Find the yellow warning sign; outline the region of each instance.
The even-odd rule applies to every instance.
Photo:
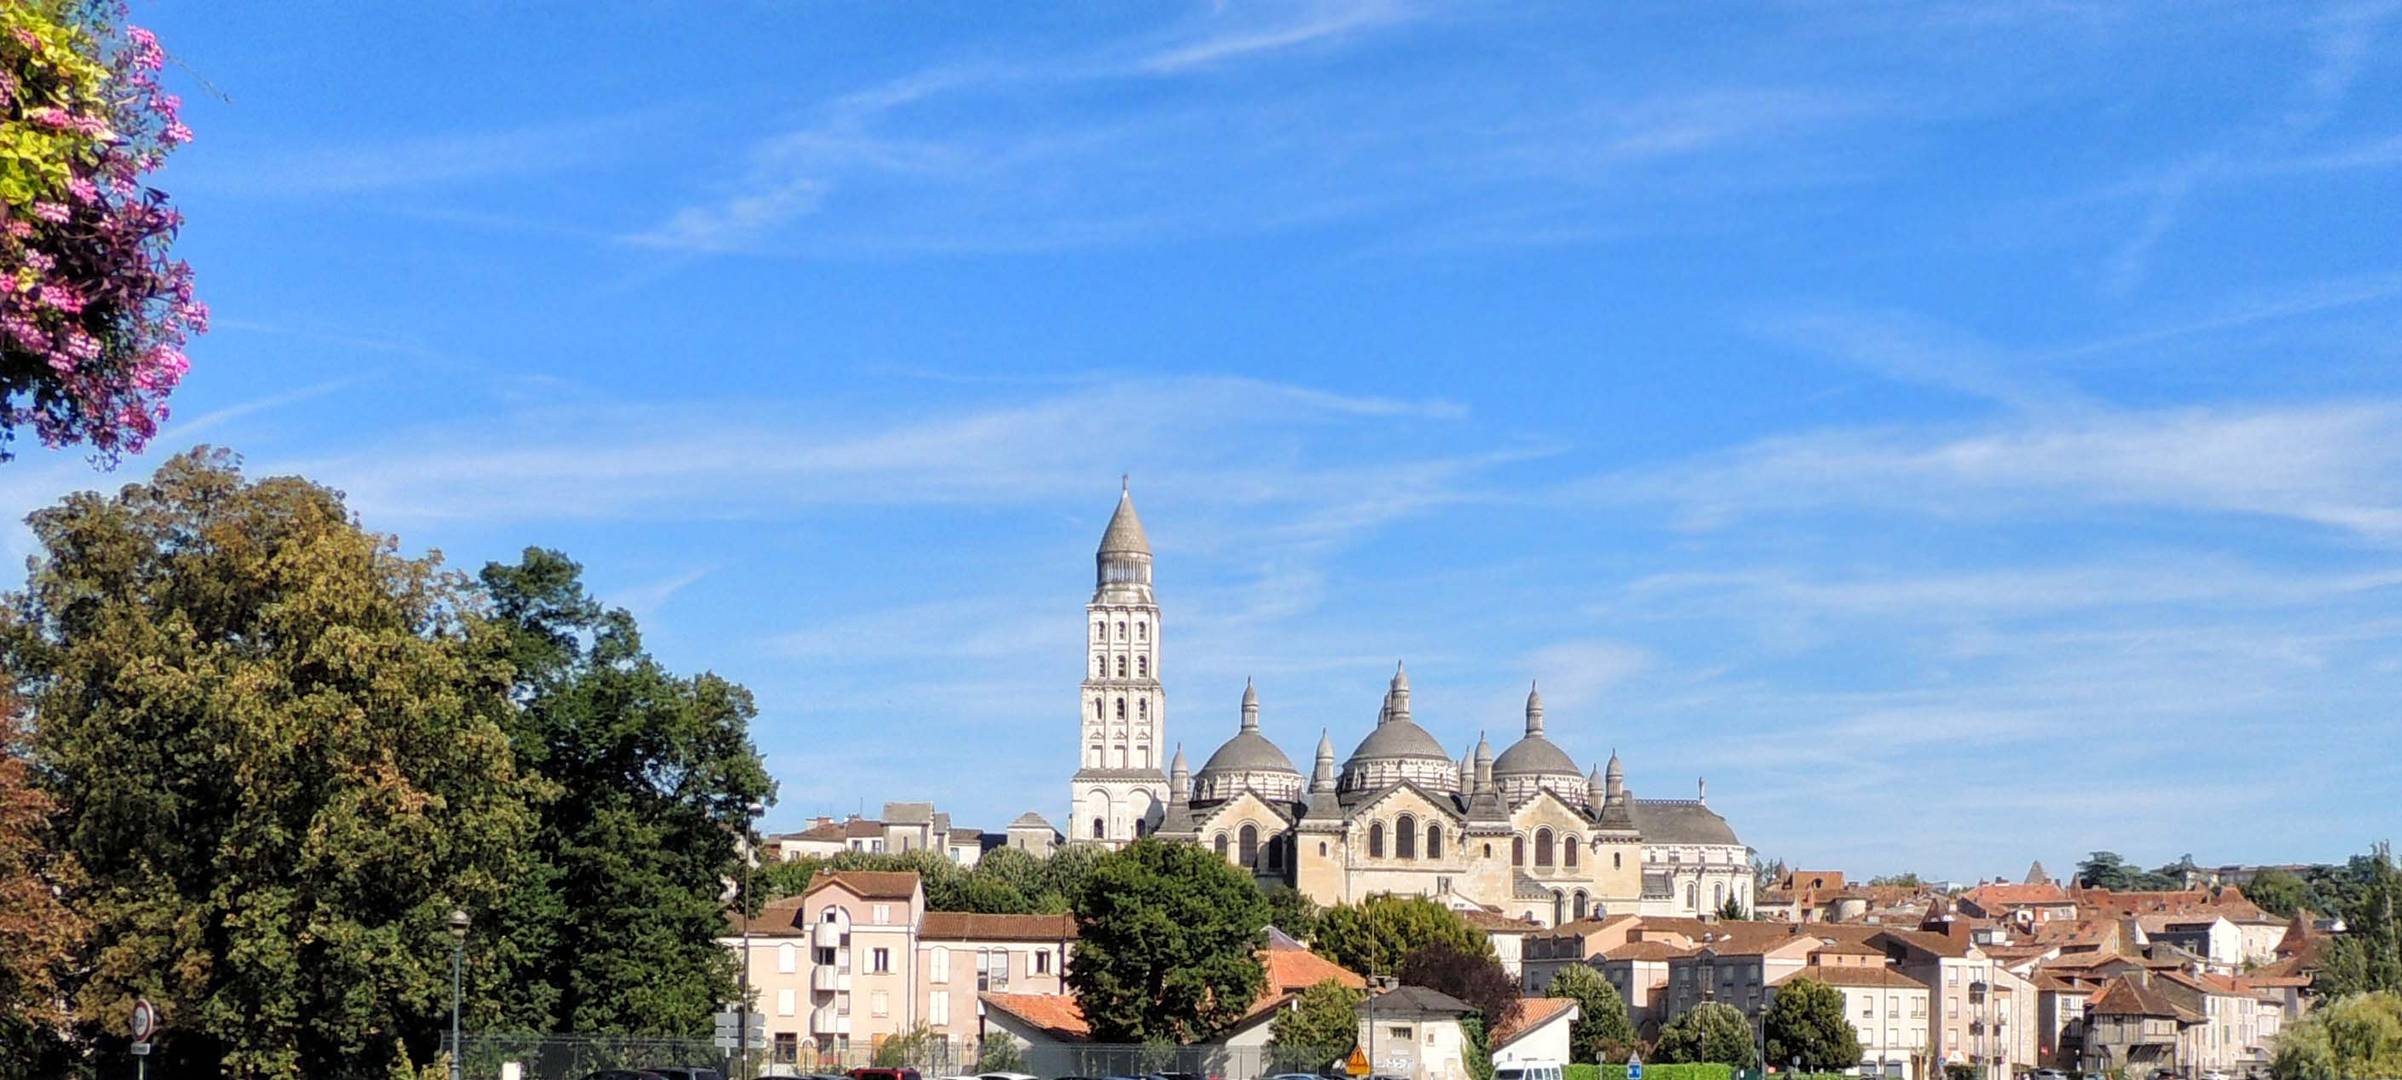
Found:
[[[1362,1048],[1355,1047],[1347,1062],[1347,1072],[1350,1077],[1364,1077],[1370,1074],[1370,1061]]]

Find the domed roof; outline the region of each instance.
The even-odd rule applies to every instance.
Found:
[[[1280,748],[1255,730],[1246,729],[1239,732],[1215,751],[1197,774],[1202,777],[1238,772],[1276,772],[1290,774],[1297,778],[1300,774]]]
[[[1524,737],[1501,753],[1494,761],[1493,771],[1496,776],[1523,775],[1555,775],[1582,778],[1583,774],[1565,751],[1538,733]]]
[[[1359,745],[1348,760],[1353,763],[1376,759],[1418,758],[1429,759],[1449,765],[1456,765],[1432,735],[1407,718],[1392,718],[1375,728]]]

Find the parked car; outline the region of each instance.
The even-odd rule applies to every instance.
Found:
[[[608,1069],[586,1073],[578,1080],[659,1080],[659,1074],[646,1070],[616,1069]]]
[[[1011,1072],[989,1072],[979,1074],[974,1080],[1040,1080],[1040,1078],[1030,1074]]]
[[[850,1070],[846,1075],[851,1080],[922,1080],[921,1074],[914,1068],[863,1067]]]
[[[2068,1073],[2058,1069],[2045,1068],[2034,1070],[2024,1075],[2029,1080],[2070,1080]]]
[[[648,1067],[645,1071],[664,1080],[726,1080],[725,1074],[713,1067],[683,1066]]]

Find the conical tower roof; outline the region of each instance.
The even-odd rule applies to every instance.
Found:
[[[1146,534],[1131,501],[1130,488],[1122,481],[1121,498],[1106,528],[1098,550],[1101,554],[1128,553],[1151,554]]]

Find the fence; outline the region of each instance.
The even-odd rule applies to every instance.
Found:
[[[999,1070],[1052,1078],[1141,1077],[1156,1074],[1182,1074],[1202,1080],[1252,1080],[1280,1073],[1336,1073],[1350,1046],[1318,1052],[1288,1048],[1155,1044],[1058,1043],[1037,1045],[1015,1044],[1015,1054]],[[732,1054],[707,1039],[647,1039],[611,1036],[468,1035],[461,1060],[463,1080],[501,1080],[504,1064],[515,1063],[521,1080],[578,1080],[593,1071],[677,1066],[716,1069],[730,1077],[738,1074]],[[762,1078],[839,1075],[852,1069],[879,1065],[916,1069],[925,1080],[980,1072],[980,1045],[970,1040],[898,1039],[874,1048],[866,1045],[827,1047],[784,1041],[750,1054],[745,1074]]]

